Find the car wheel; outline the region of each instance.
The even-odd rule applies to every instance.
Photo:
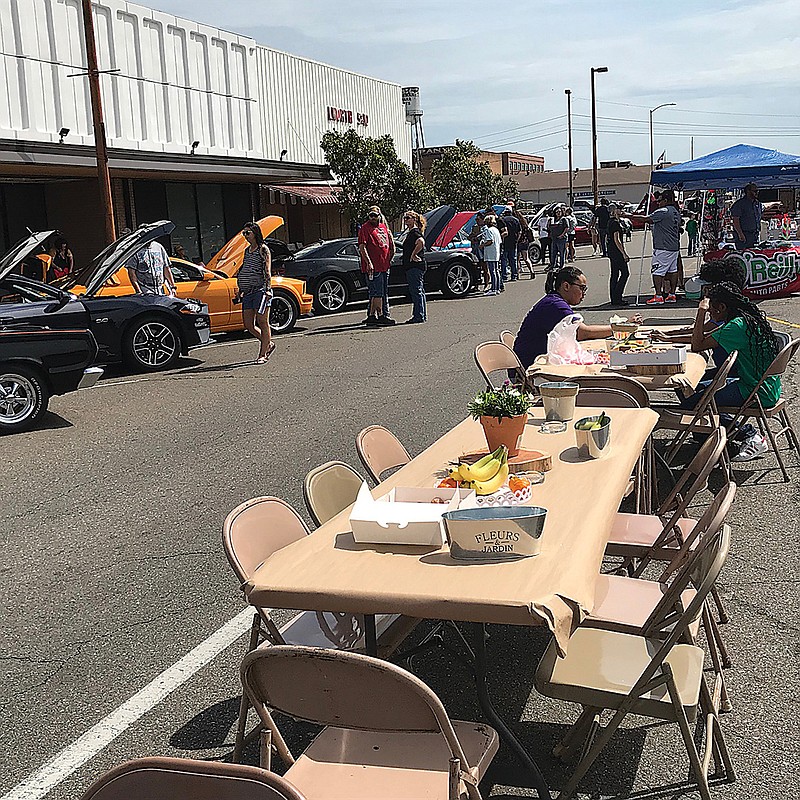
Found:
[[[528,246],[528,256],[530,261],[534,264],[538,264],[541,257],[541,249],[540,245],[535,243]]]
[[[442,276],[441,287],[442,292],[446,297],[455,298],[460,298],[466,296],[472,287],[473,279],[469,267],[464,261],[457,260],[448,264],[445,268]]]
[[[135,320],[124,335],[123,354],[126,362],[135,368],[147,371],[157,371],[171,368],[178,361],[181,351],[181,340],[176,326],[167,318],[160,316],[150,316]]]
[[[277,334],[284,333],[294,328],[299,317],[299,305],[293,297],[286,292],[276,290],[271,303],[269,322],[272,333]]]
[[[38,373],[31,369],[23,366],[0,366],[0,433],[14,433],[26,430],[34,425],[46,411],[49,400],[49,392]]]
[[[314,292],[314,309],[321,313],[332,313],[340,311],[347,305],[349,298],[349,293],[348,288],[343,279],[334,275],[329,275],[322,278],[318,283]]]

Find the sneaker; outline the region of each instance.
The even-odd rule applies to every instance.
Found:
[[[491,295],[496,294],[496,291],[492,290],[491,288],[487,288],[483,293],[485,295]]]
[[[670,294],[668,295],[667,295],[664,302],[667,303],[676,303],[677,299],[675,294]]]
[[[663,296],[659,295],[654,295],[652,298],[646,301],[646,305],[651,306],[660,305],[664,305],[664,300]]]
[[[377,320],[377,325],[383,327],[393,326],[396,325],[396,321],[390,317],[386,316],[382,316]]]
[[[379,325],[378,317],[374,316],[369,316],[365,319],[364,324],[369,327],[375,327]]]
[[[742,447],[736,455],[731,458],[732,462],[745,462],[753,460],[767,453],[770,448],[765,438],[759,434],[755,434],[745,442]]]
[[[425,322],[426,321],[420,318],[412,317],[407,320],[404,324],[408,325],[409,324],[417,324]]]

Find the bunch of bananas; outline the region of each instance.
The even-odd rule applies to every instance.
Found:
[[[451,470],[449,477],[464,488],[473,489],[479,495],[487,495],[498,491],[506,482],[509,476],[508,457],[508,448],[502,444],[495,452],[485,456],[473,464],[461,462],[456,469]]]

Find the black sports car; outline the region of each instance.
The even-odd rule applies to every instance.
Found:
[[[39,327],[19,325],[10,328],[0,327],[0,434],[20,432],[33,426],[46,411],[51,396],[63,394],[92,386],[104,372],[101,368],[91,366],[98,353],[97,343],[89,330],[55,330]]]
[[[342,310],[350,301],[367,299],[367,285],[365,275],[361,272],[357,238],[346,238],[326,241],[311,245],[293,254],[284,246],[270,240],[269,244],[273,259],[273,269],[276,273],[305,280],[309,291],[314,297],[314,309],[321,313],[330,313]],[[425,214],[428,221],[425,233],[426,255],[425,287],[428,292],[441,291],[446,297],[459,298],[466,296],[476,286],[478,279],[478,264],[469,250],[430,250],[432,244],[456,212],[452,206],[443,206]],[[407,294],[406,274],[401,262],[400,246],[403,238],[403,234],[396,238],[397,252],[390,271],[390,294]]]
[[[29,324],[58,329],[90,329],[94,335],[99,349],[97,361],[101,363],[124,361],[136,369],[153,371],[171,368],[192,347],[207,343],[210,338],[210,325],[207,307],[198,301],[164,296],[129,295],[119,297],[95,296],[108,278],[121,267],[140,249],[151,241],[169,233],[175,226],[168,220],[145,225],[110,244],[85,268],[52,285],[15,273],[27,259],[38,251],[53,231],[35,233],[19,243],[0,259],[0,319],[6,325]]]

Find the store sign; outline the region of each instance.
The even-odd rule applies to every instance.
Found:
[[[594,195],[592,191],[583,191],[581,192],[573,192],[573,198],[593,197]],[[599,196],[612,196],[616,194],[616,190],[601,190],[597,192]]]
[[[353,124],[354,115],[356,120],[357,125],[365,127],[368,125],[368,115],[363,113],[358,113],[354,114],[352,110],[341,109],[333,107],[327,107],[327,117],[328,121],[336,122],[340,122],[348,124]]]
[[[720,250],[706,255],[706,261],[727,257],[734,257],[742,263],[745,269],[746,277],[744,293],[751,298],[760,299],[784,297],[800,291],[800,248],[777,250],[751,250],[733,253],[729,250]]]

